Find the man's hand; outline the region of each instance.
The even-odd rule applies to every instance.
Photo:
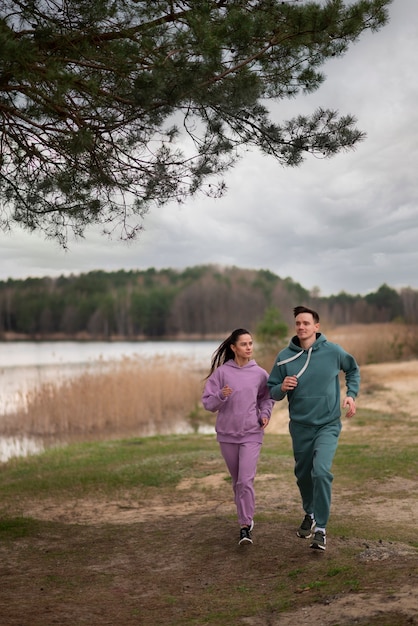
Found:
[[[295,389],[298,384],[298,380],[296,376],[286,376],[283,381],[283,382],[281,386],[281,390],[283,393],[287,393],[287,392],[292,390]]]
[[[355,399],[349,396],[347,396],[344,401],[343,404],[343,408],[348,408],[346,415],[347,418],[353,417],[356,413],[356,408]]]

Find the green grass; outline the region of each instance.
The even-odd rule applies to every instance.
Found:
[[[74,444],[64,447],[49,449],[39,455],[13,459],[1,467],[0,497],[32,495],[35,491],[38,496],[58,497],[64,492],[67,497],[85,496],[98,491],[108,494],[138,486],[160,488],[171,488],[180,482],[185,477],[205,475],[205,470],[200,467],[200,459],[206,454],[209,459],[218,453],[212,437],[208,436],[168,436],[90,443]]]
[[[334,470],[338,475],[340,480],[353,486],[364,488],[365,481],[383,481],[395,477],[410,479],[416,479],[416,445],[405,445],[400,449],[389,444],[378,447],[372,442],[370,444],[360,445],[340,443],[334,461]]]
[[[13,540],[34,536],[42,526],[42,522],[26,517],[19,517],[15,518],[10,518],[0,519],[0,536],[3,541],[8,540],[14,541]]]

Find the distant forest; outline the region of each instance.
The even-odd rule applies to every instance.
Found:
[[[397,291],[384,284],[376,292],[363,296],[344,293],[329,297],[322,297],[317,293],[308,291],[290,278],[282,278],[267,270],[251,270],[234,267],[226,268],[209,265],[192,267],[179,272],[173,269],[107,272],[95,271],[79,275],[0,281],[0,340],[18,337],[36,339],[58,338],[65,339],[105,339],[208,338],[221,337],[234,328],[245,327],[254,331],[269,308],[278,309],[285,324],[292,325],[292,308],[300,303],[313,307],[320,313],[321,321],[331,325],[403,321],[408,324],[418,324],[418,291],[408,288]]]

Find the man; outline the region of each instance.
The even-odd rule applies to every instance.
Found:
[[[280,352],[268,379],[268,385],[272,399],[281,401],[287,394],[290,420],[289,425],[295,462],[295,472],[305,516],[296,534],[303,539],[312,537],[310,548],[326,550],[326,527],[329,518],[333,475],[331,469],[341,429],[341,417],[339,372],[344,371],[347,391],[342,408],[347,408],[346,417],[351,418],[356,412],[355,399],[359,391],[360,373],[355,359],[338,345],[327,341],[326,337],[319,332],[319,316],[317,312],[304,306],[294,308],[296,335],[289,341],[289,346]]]

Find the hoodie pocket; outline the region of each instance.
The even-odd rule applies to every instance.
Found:
[[[298,422],[307,423],[314,425],[319,425],[328,422],[331,417],[331,412],[328,396],[296,396],[298,397],[293,397],[289,405],[291,419]]]

